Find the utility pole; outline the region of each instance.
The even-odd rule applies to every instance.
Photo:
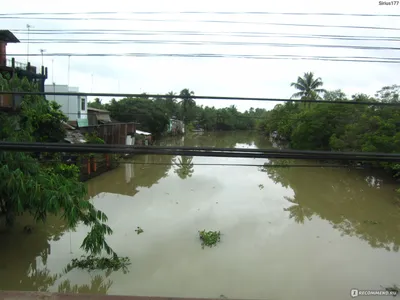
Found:
[[[42,62],[42,66],[44,66],[43,57],[43,53],[47,51],[44,49],[40,49]]]
[[[31,26],[33,25],[27,24],[26,26],[28,30],[28,36],[27,51],[27,63],[29,63],[29,52],[30,36],[30,29],[35,27]]]
[[[68,78],[67,80],[68,84],[67,82],[68,88],[68,93],[70,92],[69,88],[70,88],[70,60],[70,54],[68,57]],[[68,95],[68,117],[71,121],[71,117],[70,114],[71,114],[70,109],[70,96]],[[72,116],[75,117],[76,119],[76,116]]]

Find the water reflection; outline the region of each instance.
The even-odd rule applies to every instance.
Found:
[[[297,223],[304,224],[304,223],[307,218],[310,222],[312,219],[313,211],[307,207],[303,207],[300,203],[298,203],[297,199],[293,199],[289,197],[285,196],[284,198],[291,203],[295,204],[287,208],[284,208],[284,211],[289,212],[289,218],[291,219],[293,218]]]
[[[115,231],[108,241],[120,255],[129,256],[132,262],[129,273],[116,272],[109,274],[76,270],[65,273],[63,269],[71,259],[80,256],[79,246],[86,234],[83,225],[70,234],[58,218],[48,219],[48,224],[35,226],[32,235],[22,234],[22,228],[32,223],[22,218],[12,232],[1,235],[0,260],[0,286],[7,289],[159,296],[202,297],[217,297],[222,294],[239,299],[321,299],[320,294],[324,293],[324,299],[348,299],[350,288],[379,289],[381,285],[393,285],[400,274],[393,261],[398,259],[399,229],[399,213],[393,202],[395,185],[374,174],[352,170],[324,168],[265,168],[262,173],[255,167],[221,167],[196,165],[200,163],[227,163],[262,164],[268,160],[253,159],[196,157],[180,157],[141,155],[128,159],[132,162],[88,182],[89,191],[95,205],[109,216],[109,226]],[[259,147],[268,148],[272,147],[268,139],[247,132],[243,133],[206,133],[183,139],[172,138],[165,141],[171,145],[251,148]],[[223,233],[222,243],[209,251],[202,251],[197,236],[198,229],[219,230]],[[135,230],[139,225],[145,232],[137,236]],[[280,164],[278,159],[269,162]]]
[[[174,171],[181,179],[185,179],[188,177],[192,177],[194,170],[193,157],[191,156],[180,156],[182,157],[175,158],[173,159],[174,163],[174,164],[177,168],[174,169]]]
[[[65,223],[57,217],[49,215],[48,218],[48,224],[39,223],[35,223],[32,217],[28,216],[22,216],[18,218],[14,227],[10,229],[3,228],[0,232],[1,239],[0,256],[0,286],[8,290],[32,291],[38,291],[47,292],[51,291],[70,292],[106,293],[113,282],[106,282],[102,276],[98,275],[94,277],[90,286],[85,284],[79,285],[78,284],[72,285],[68,279],[62,279],[70,273],[75,271],[65,269],[66,265],[60,265],[60,272],[51,271],[48,266],[49,262],[48,260],[52,253],[52,245],[68,233],[68,229]],[[32,227],[32,234],[25,233],[23,229],[27,225]],[[106,273],[105,278],[111,274]],[[2,283],[8,283],[3,287]]]
[[[365,171],[327,168],[282,168],[266,167],[263,171],[275,182],[294,191],[294,197],[286,200],[296,204],[287,209],[294,220],[301,223],[315,215],[322,219],[329,221],[333,228],[340,230],[343,235],[354,236],[366,241],[374,248],[383,248],[389,251],[398,251],[400,243],[399,225],[400,217],[400,209],[393,204],[393,191],[397,186],[392,180],[372,176]],[[270,159],[272,164],[280,164],[279,160]],[[289,164],[300,163],[297,161],[288,161]]]
[[[160,179],[167,177],[172,166],[172,161],[173,157],[165,155],[137,155],[122,162],[122,166],[100,176],[93,180],[87,182],[88,192],[88,199],[102,193],[112,193],[130,196],[137,194],[140,188],[149,188],[155,184],[157,184]]]
[[[76,284],[72,284],[69,279],[65,280],[60,284],[58,286],[57,291],[60,293],[77,293],[100,294],[107,294],[113,283],[110,279],[106,280],[106,278],[111,274],[106,274],[105,278],[100,275],[96,274],[91,279],[89,284],[84,284],[80,285]]]

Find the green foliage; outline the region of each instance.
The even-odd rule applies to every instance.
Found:
[[[127,267],[131,264],[128,258],[125,257],[121,258],[114,256],[110,257],[112,258],[98,257],[91,255],[86,257],[82,255],[81,259],[73,259],[71,263],[65,268],[68,270],[75,268],[85,269],[90,270],[98,270],[117,271],[121,269],[126,274],[128,270]]]
[[[217,243],[220,242],[220,238],[221,234],[220,231],[209,231],[201,230],[203,231],[199,231],[199,235],[200,239],[202,242],[202,248],[204,248],[206,246],[211,247],[216,246]]]
[[[111,228],[106,225],[107,217],[104,213],[96,209],[85,197],[87,193],[85,185],[79,181],[79,167],[68,165],[57,162],[47,161],[42,165],[36,157],[25,153],[0,151],[0,217],[5,218],[7,225],[12,226],[16,216],[26,213],[30,214],[38,221],[45,222],[48,215],[60,216],[67,224],[69,228],[74,228],[81,222],[92,228],[82,243],[81,247],[92,256],[101,254],[103,250],[108,254],[116,258],[116,254],[109,246],[105,240],[106,235],[112,234]],[[62,123],[65,119],[57,106],[38,96],[27,96],[23,99],[19,115],[0,113],[0,139],[4,141],[57,141],[63,138],[61,133]],[[0,89],[37,91],[36,87],[25,79],[21,80],[14,78],[8,82],[0,77]]]
[[[105,141],[99,137],[98,138],[97,132],[93,132],[91,133],[87,133],[86,132],[85,137],[87,144],[105,144]]]
[[[400,153],[400,109],[392,107],[374,106],[375,102],[399,102],[399,86],[385,87],[376,93],[376,99],[363,94],[356,94],[349,99],[342,91],[338,90],[324,93],[324,101],[337,101],[370,102],[370,105],[323,104],[323,103],[314,104],[307,109],[297,103],[288,103],[276,105],[274,109],[264,114],[264,119],[260,124],[259,128],[269,134],[276,131],[281,138],[289,141],[293,149],[314,150],[355,151],[396,153]],[[380,163],[382,167],[388,170],[395,176],[399,173],[400,165],[391,163]]]
[[[258,109],[250,108],[250,110],[240,113],[234,105],[226,108],[216,109],[215,107],[201,106],[197,105],[194,99],[194,92],[184,88],[180,93],[182,99],[174,98],[174,92],[168,93],[169,97],[153,99],[144,94],[140,97],[134,98],[125,98],[119,101],[113,100],[108,104],[101,104],[101,100],[98,99],[94,102],[88,104],[92,107],[109,110],[112,118],[122,122],[138,122],[141,130],[145,130],[157,135],[162,133],[166,130],[170,118],[174,117],[184,121],[186,125],[186,131],[189,132],[193,129],[198,128],[202,128],[209,131],[220,130],[249,130],[256,129],[257,125],[257,120],[261,118],[266,111],[263,109]]]
[[[323,84],[321,78],[315,78],[313,72],[306,72],[302,77],[298,77],[296,82],[291,83],[291,86],[300,91],[292,95],[292,98],[299,98],[302,100],[319,100],[322,98],[318,95],[326,92],[325,90],[320,88]],[[308,103],[308,107],[310,107],[310,103]]]

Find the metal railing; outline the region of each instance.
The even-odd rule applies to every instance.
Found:
[[[24,63],[18,62],[13,59],[7,59],[6,62],[6,66],[9,67],[21,69],[26,70],[28,69],[28,65]]]

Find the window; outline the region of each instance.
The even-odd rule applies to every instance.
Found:
[[[86,109],[86,99],[85,98],[81,98],[81,111],[85,111]]]

